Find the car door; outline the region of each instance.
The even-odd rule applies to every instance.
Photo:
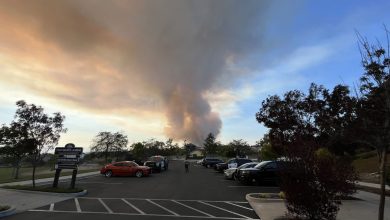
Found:
[[[112,167],[112,171],[114,175],[118,176],[122,176],[123,174],[123,169],[122,171],[123,163],[114,163]]]
[[[128,176],[133,175],[133,164],[131,163],[124,163],[121,170],[122,170],[122,175],[124,176]]]
[[[271,162],[265,166],[261,172],[262,181],[267,183],[271,183],[271,184],[275,183],[276,179],[277,166],[276,162]]]
[[[138,165],[136,163],[132,162],[131,161],[128,165],[128,175],[132,175],[131,176],[135,175],[135,174],[137,170]]]

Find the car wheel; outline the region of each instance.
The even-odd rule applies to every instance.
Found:
[[[105,177],[109,178],[112,177],[112,172],[113,171],[109,170],[104,173]]]
[[[206,167],[209,168],[212,166],[209,164],[207,164]]]
[[[135,173],[135,176],[139,178],[143,176],[143,172],[139,170]]]

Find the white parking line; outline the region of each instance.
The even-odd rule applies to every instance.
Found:
[[[175,200],[178,201],[184,201],[195,202],[199,201],[208,202],[225,202],[242,203],[249,203],[246,201],[240,201],[222,200],[188,200],[190,199],[186,200],[185,199],[183,200]],[[145,200],[145,198],[125,198],[123,199],[134,200]],[[151,200],[172,201],[170,200],[172,199],[160,199],[148,198]],[[82,197],[82,199],[96,199],[99,197]],[[106,198],[101,198],[104,199],[119,199],[121,198],[108,197]]]
[[[75,203],[77,211],[77,212],[81,212],[81,210],[79,202],[77,198],[74,198]]]
[[[149,214],[144,212],[135,206],[129,201],[124,198],[97,198],[86,197],[87,200],[98,200],[106,210],[96,212],[94,211],[83,211],[79,200],[80,198],[73,198],[76,207],[76,211],[62,211],[54,209],[55,203],[50,204],[49,209],[45,210],[30,210],[28,211],[43,212],[55,212],[78,213],[108,214],[117,215],[132,215],[134,216],[139,215],[150,216],[173,217],[191,218],[214,219],[220,219],[247,220],[251,218],[242,214],[231,211],[224,204],[224,208],[219,207],[218,203],[224,203],[228,205],[232,205],[241,208],[247,212],[248,210],[253,212],[253,210],[247,207],[238,204],[247,204],[247,202],[235,201],[213,201],[191,200],[183,200],[161,199],[145,199],[135,198],[134,200],[142,201],[146,201],[152,205],[156,206],[166,211],[168,214]],[[120,212],[114,212],[104,200],[111,199],[121,200],[137,212],[124,213]],[[186,202],[197,202],[207,206],[212,207],[231,214],[231,217],[219,217],[212,215],[208,213],[210,211],[201,211],[204,209],[193,208],[190,204],[186,204]],[[194,215],[181,215],[169,209],[170,206],[168,207],[159,204],[158,201],[169,201],[174,203],[178,205],[195,211]],[[81,199],[86,199],[83,196]],[[178,208],[180,207],[172,206]]]
[[[139,209],[128,201],[123,198],[121,200],[134,209],[138,212],[143,215],[145,215],[145,213],[141,210]]]
[[[200,210],[194,208],[185,204],[179,202],[175,200],[171,200],[171,201],[181,205],[188,208],[200,213],[204,214],[205,215],[211,217],[216,217]]]
[[[218,217],[198,216],[182,216],[154,214],[147,214],[143,216],[165,217],[169,217],[188,218],[193,218],[212,219],[218,219],[237,220],[243,220],[243,218],[229,217]],[[84,211],[80,213],[91,214],[98,214],[117,215],[137,216],[142,216],[142,214],[134,213],[111,213],[113,214],[106,212],[98,212]],[[55,210],[51,211],[45,210],[38,210],[34,209],[36,210],[29,210],[27,211],[36,212],[42,212],[61,213],[79,213],[81,212],[69,211],[61,211]],[[248,218],[245,218],[245,220],[248,220]]]
[[[109,213],[113,213],[113,212],[104,202],[101,198],[98,198],[98,200],[105,208]]]
[[[252,211],[253,211],[253,209],[239,205],[235,204],[231,202],[225,202],[225,203],[235,206],[246,209]]]
[[[239,216],[240,216],[247,219],[251,219],[253,218],[237,213],[233,212],[229,210],[227,210],[223,208],[207,203],[206,202],[198,201],[200,203],[210,206],[223,211]]]
[[[158,204],[154,202],[149,199],[147,199],[145,200],[159,207],[172,214],[176,216],[178,216],[180,215],[176,213]]]

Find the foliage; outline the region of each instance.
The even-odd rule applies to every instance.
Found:
[[[360,121],[357,131],[359,134],[364,133],[364,136],[359,136],[359,140],[376,149],[379,157],[380,163],[381,194],[378,219],[384,219],[385,193],[386,171],[387,156],[387,152],[390,148],[390,57],[389,52],[384,49],[381,45],[373,45],[369,43],[363,37],[359,36],[364,73],[360,80],[360,89],[361,95],[359,109],[358,113]],[[389,31],[386,29],[387,38],[389,41]],[[390,42],[387,42],[389,50]]]
[[[354,182],[357,178],[356,173],[348,160],[341,159],[324,148],[321,148],[309,154],[303,151],[308,147],[304,147],[299,151],[295,152],[293,155],[289,155],[289,159],[286,165],[286,169],[282,171],[281,180],[281,190],[285,192],[285,196],[287,203],[287,208],[289,212],[298,217],[316,220],[326,220],[335,219],[341,203],[340,198],[346,197],[355,192]]]
[[[256,115],[258,122],[263,124],[270,129],[269,136],[272,147],[277,154],[282,155],[284,154],[288,145],[297,141],[298,138],[304,140],[309,140],[327,148],[333,153],[337,155],[353,154],[355,149],[356,144],[352,142],[349,133],[350,128],[356,120],[356,108],[357,100],[349,95],[349,91],[348,87],[341,85],[337,85],[331,92],[322,86],[312,84],[307,95],[297,90],[290,91],[284,94],[283,98],[276,95],[269,97],[262,102],[262,106],[260,110]]]
[[[264,136],[262,140],[261,140],[257,143],[260,147],[259,154],[260,159],[264,161],[269,160],[276,160],[279,156],[274,150],[269,139],[268,134],[267,134],[265,135]]]
[[[345,155],[354,154],[354,146],[350,136],[350,129],[356,121],[356,99],[350,96],[348,87],[339,85],[330,91],[321,86],[312,84],[307,95],[297,90],[286,92],[282,98],[276,95],[266,98],[256,116],[258,122],[263,124],[270,129],[268,135],[271,152],[281,156],[288,160],[286,172],[281,172],[281,189],[286,193],[287,208],[292,214],[313,219],[335,219],[340,204],[336,198],[338,194],[348,195],[354,191],[354,182],[356,178],[356,173]],[[347,175],[343,171],[348,171]]]
[[[186,156],[190,156],[190,153],[196,149],[198,147],[194,144],[192,143],[186,143],[185,141],[184,145],[184,149],[186,154]]]
[[[114,156],[118,157],[118,153],[123,150],[127,147],[128,139],[126,135],[121,132],[117,132],[113,133],[109,132],[99,132],[94,139],[92,144],[91,151],[97,153],[103,153],[105,158],[105,160],[107,163],[109,154],[112,153],[117,154]]]
[[[205,155],[216,155],[218,153],[218,149],[220,144],[217,141],[216,143],[216,139],[214,135],[215,134],[209,133],[205,140],[204,141],[204,147]]]
[[[6,161],[10,161],[16,169],[16,171],[14,174],[14,178],[17,179],[19,178],[19,171],[22,161],[28,154],[32,153],[34,145],[34,140],[27,138],[27,130],[23,128],[17,123],[11,123],[10,126],[3,125],[0,129],[0,154],[4,156]]]
[[[179,155],[184,154],[184,150],[179,147],[178,144],[174,144],[172,139],[169,139],[165,142],[159,141],[154,139],[150,139],[146,141],[133,143],[130,147],[131,152],[134,158],[137,160],[141,161],[148,158],[149,157],[155,155],[162,155],[166,156],[175,155]]]
[[[234,151],[235,155],[236,156],[240,157],[248,155],[251,151],[249,144],[245,141],[241,139],[232,140],[228,145]]]
[[[63,128],[63,122],[65,118],[61,113],[57,112],[51,117],[44,113],[44,109],[40,106],[36,106],[35,104],[27,104],[25,101],[21,100],[16,102],[17,108],[12,124],[14,124],[17,128],[21,129],[24,137],[19,143],[23,144],[27,144],[32,149],[30,154],[31,156],[33,168],[32,177],[33,183],[33,187],[35,187],[35,169],[38,163],[41,159],[42,154],[54,148],[57,144],[59,140],[61,133],[66,132],[67,129]]]
[[[0,212],[3,211],[10,209],[10,206],[5,205],[7,206],[0,205]]]

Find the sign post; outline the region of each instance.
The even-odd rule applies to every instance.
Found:
[[[65,145],[65,147],[59,147],[55,148],[55,155],[57,155],[56,165],[55,166],[56,170],[55,177],[53,183],[53,188],[57,188],[60,175],[62,169],[71,169],[73,170],[72,174],[72,178],[70,187],[73,189],[75,187],[75,183],[76,179],[79,160],[81,153],[82,155],[83,148],[81,147],[75,147],[75,145],[71,143]]]

